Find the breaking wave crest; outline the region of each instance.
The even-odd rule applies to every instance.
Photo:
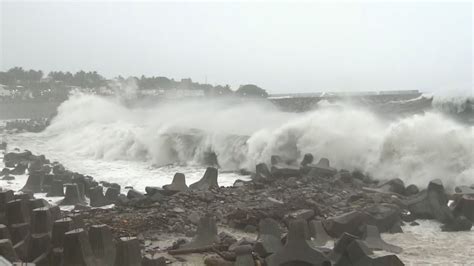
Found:
[[[359,169],[381,179],[399,177],[407,182],[424,186],[429,179],[440,178],[448,185],[473,182],[474,170],[474,135],[472,126],[461,124],[435,111],[393,120],[385,120],[364,108],[343,104],[333,104],[321,103],[317,111],[300,114],[280,112],[270,102],[256,100],[244,102],[237,99],[203,100],[196,101],[186,100],[160,103],[152,107],[129,109],[115,100],[91,95],[75,94],[58,108],[58,114],[43,134],[49,139],[49,145],[80,157],[91,157],[107,160],[135,160],[146,161],[159,166],[169,164],[208,164],[217,163],[222,169],[233,170],[244,168],[252,170],[257,162],[269,162],[271,155],[276,154],[299,161],[305,153],[314,153],[316,161],[322,157],[328,158],[332,166],[350,170]]]

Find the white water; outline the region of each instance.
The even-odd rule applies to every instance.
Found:
[[[253,170],[256,163],[269,161],[271,155],[278,154],[284,157],[301,159],[304,154],[309,152],[315,155],[315,159],[328,157],[333,167],[363,170],[380,179],[399,177],[409,184],[413,183],[423,187],[430,179],[441,178],[447,186],[474,183],[474,135],[473,126],[461,125],[435,112],[403,118],[396,121],[384,121],[372,113],[360,107],[345,105],[322,104],[317,111],[301,114],[280,112],[267,102],[259,101],[244,103],[233,100],[184,101],[164,103],[153,107],[129,109],[117,101],[96,96],[77,94],[59,107],[58,114],[46,131],[39,134],[22,134],[9,141],[19,146],[37,150],[74,168],[98,175],[108,172],[131,180],[146,178],[148,172],[155,171],[158,176],[160,171],[151,167],[171,164],[202,165],[208,152],[215,152],[222,170],[236,170],[242,168]],[[130,168],[144,169],[145,172],[135,173]],[[169,176],[159,176],[158,178],[172,178]],[[114,178],[111,174],[106,178]]]
[[[170,183],[175,172],[184,172],[189,184],[199,179],[205,171],[202,163],[207,152],[214,151],[223,170],[252,169],[255,164],[262,161],[268,162],[271,154],[278,154],[289,158],[300,157],[310,151],[318,161],[321,156],[329,158],[333,167],[363,170],[378,178],[400,177],[408,183],[414,183],[424,187],[430,179],[440,178],[449,186],[474,183],[474,138],[473,127],[459,124],[435,112],[403,118],[396,121],[386,121],[358,106],[322,104],[318,111],[302,114],[281,113],[267,102],[237,103],[233,100],[175,102],[152,107],[128,109],[117,101],[94,96],[77,94],[60,107],[58,115],[47,130],[41,133],[25,133],[5,136],[10,150],[16,147],[27,149],[62,163],[69,169],[92,176],[96,179],[132,186],[143,191],[145,186],[159,186]],[[408,265],[474,265],[473,252],[474,231],[457,233],[440,232],[438,223],[424,220],[419,227],[404,226],[405,234],[384,235],[385,240],[405,248],[400,258]],[[231,185],[236,178],[249,178],[221,171],[218,182],[222,185]],[[18,189],[26,182],[25,177],[20,177],[15,181],[0,181],[0,186]]]

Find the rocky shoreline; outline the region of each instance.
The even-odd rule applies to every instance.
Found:
[[[474,186],[457,187],[454,194],[447,193],[440,180],[433,180],[421,191],[414,185],[407,186],[399,179],[380,182],[361,172],[351,172],[332,168],[326,158],[315,163],[310,153],[299,163],[272,156],[270,167],[262,163],[257,165],[250,181],[237,180],[232,187],[220,187],[218,183],[218,169],[209,166],[200,181],[188,185],[183,174],[177,173],[171,184],[161,187],[147,187],[144,192],[105,182],[98,182],[92,177],[69,171],[59,163],[50,161],[44,156],[25,151],[4,154],[5,167],[0,175],[5,181],[27,172],[28,180],[20,191],[0,190],[1,255],[10,261],[32,262],[39,265],[319,265],[405,265],[396,255],[404,249],[388,243],[381,238],[380,233],[402,233],[402,223],[416,224],[416,219],[435,219],[443,223],[442,231],[470,231],[474,220]],[[52,203],[45,201],[49,196],[63,198]],[[47,193],[44,199],[34,197],[35,193]],[[379,249],[387,252],[380,256]],[[334,247],[327,247],[333,241]]]

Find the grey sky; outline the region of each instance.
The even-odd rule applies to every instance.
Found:
[[[2,0],[1,5],[1,44],[0,69],[5,70],[13,66],[46,70],[96,70],[110,78],[117,75],[159,75],[178,79],[188,77],[203,83],[206,77],[211,84],[230,84],[234,89],[240,84],[254,83],[272,92],[306,92],[328,90],[370,90],[415,89],[439,92],[449,90],[472,92],[473,32],[472,3],[350,3],[187,3],[145,2],[141,3],[81,2],[15,2]]]

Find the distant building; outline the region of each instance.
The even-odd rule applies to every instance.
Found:
[[[0,84],[0,97],[11,96],[13,93],[9,90],[8,90],[6,85]]]
[[[203,90],[195,89],[191,90],[187,89],[169,89],[171,90],[167,90],[164,92],[164,96],[167,98],[176,98],[195,97],[201,97],[205,95]]]

